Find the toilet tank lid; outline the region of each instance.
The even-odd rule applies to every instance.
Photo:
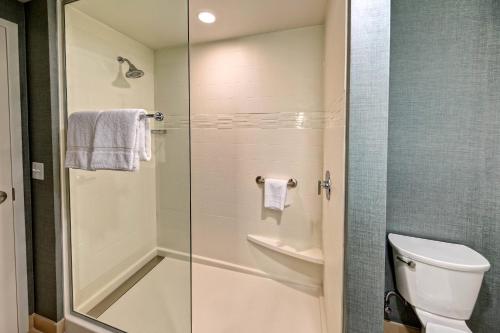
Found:
[[[393,248],[403,255],[418,262],[422,262],[431,265],[459,271],[474,271],[485,272],[489,270],[490,264],[487,259],[473,249],[463,245],[443,242],[394,234],[388,234],[389,241]]]

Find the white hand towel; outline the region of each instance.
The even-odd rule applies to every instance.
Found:
[[[285,180],[266,178],[264,188],[264,204],[265,208],[282,211],[284,210],[287,194],[287,185],[289,181]]]
[[[141,116],[139,123],[140,128],[138,135],[138,145],[137,149],[139,154],[140,161],[150,161],[152,156],[151,147],[151,132],[150,128],[149,119]]]
[[[147,160],[151,158],[150,141],[147,137],[150,133],[149,128],[146,124],[148,120],[144,117],[145,111],[141,109],[119,109],[117,110],[103,111],[98,118],[95,131],[94,143],[91,166],[94,169],[133,171],[139,170],[141,159]]]
[[[68,119],[67,139],[67,143],[65,163],[66,168],[89,170],[94,171],[91,167],[91,162],[93,147],[95,128],[97,120],[100,114],[100,111],[83,111],[81,112],[75,112],[70,115]]]

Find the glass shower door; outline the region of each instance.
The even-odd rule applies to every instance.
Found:
[[[327,6],[327,1],[248,0],[236,1],[190,0],[190,39],[192,210],[192,230],[193,332],[212,333],[228,332],[303,333],[322,333],[325,318],[322,313],[324,267],[328,265],[327,284],[330,325],[329,332],[340,331],[342,279],[342,192],[340,182],[335,183],[331,202],[318,195],[317,183],[329,169],[338,181],[343,178],[343,152],[345,118],[343,10]],[[335,202],[335,212],[328,221],[323,219],[323,207],[332,209]]]
[[[68,139],[66,143],[67,151],[90,154],[89,164],[71,165],[66,171],[68,225],[70,230],[71,290],[72,311],[77,315],[93,319],[97,324],[118,332],[157,333],[185,333],[191,331],[190,248],[189,78],[188,55],[188,0],[163,1],[149,0],[80,0],[65,2],[63,11],[66,90],[66,112]],[[117,112],[142,112],[151,117],[147,120],[151,128],[151,158],[134,164],[131,171],[121,171],[119,167],[95,164],[95,152],[104,150],[98,129],[105,115],[117,116]],[[87,127],[94,132],[91,140],[78,142],[72,130],[70,117],[78,112],[91,112],[85,115],[95,114],[96,123]],[[103,136],[116,145],[122,133],[114,133],[115,128],[108,124]],[[83,123],[72,129],[82,129]]]

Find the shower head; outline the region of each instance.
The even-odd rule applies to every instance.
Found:
[[[128,78],[139,78],[143,76],[144,75],[144,71],[137,69],[138,68],[127,59],[120,56],[118,56],[117,59],[119,63],[127,62],[129,66],[129,70],[126,72],[125,76]]]

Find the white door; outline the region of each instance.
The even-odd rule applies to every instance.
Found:
[[[0,332],[18,332],[18,318],[17,309],[18,309],[17,298],[15,244],[14,221],[14,210],[12,194],[13,183],[12,178],[12,164],[11,141],[10,116],[8,64],[7,59],[7,33],[5,27],[0,26],[0,203],[0,317]]]

